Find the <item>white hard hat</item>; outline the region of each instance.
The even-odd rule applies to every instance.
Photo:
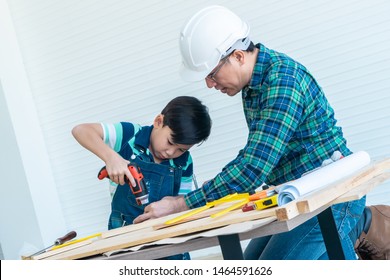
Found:
[[[180,32],[180,49],[182,57],[182,63],[180,73],[183,79],[189,81],[196,81],[204,79],[217,65],[221,59],[227,56],[236,49],[246,50],[250,43],[248,36],[250,28],[248,24],[227,8],[215,5],[202,9],[190,18]]]

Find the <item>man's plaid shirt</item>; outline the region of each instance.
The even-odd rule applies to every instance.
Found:
[[[260,49],[250,83],[242,91],[243,106],[249,132],[246,146],[241,150],[236,158],[224,167],[222,171],[212,180],[199,189],[191,192],[184,197],[187,204],[190,208],[198,207],[204,205],[206,201],[217,199],[232,193],[252,192],[264,182],[271,185],[277,185],[300,177],[304,173],[321,165],[322,161],[330,157],[334,151],[338,150],[345,156],[351,153],[347,147],[340,127],[337,127],[334,113],[321,88],[306,68],[286,55],[269,49],[260,44],[255,46]]]

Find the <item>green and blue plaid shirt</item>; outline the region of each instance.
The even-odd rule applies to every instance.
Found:
[[[321,165],[322,161],[330,157],[334,151],[338,150],[345,156],[351,153],[347,146],[340,127],[337,127],[334,112],[317,82],[305,67],[284,54],[269,49],[258,43],[259,52],[250,83],[242,91],[243,106],[249,133],[247,143],[235,159],[225,166],[219,174],[201,188],[185,195],[185,201],[190,208],[198,207],[204,205],[206,201],[211,201],[233,193],[252,192],[264,182],[271,185],[277,185],[300,177],[304,173]]]

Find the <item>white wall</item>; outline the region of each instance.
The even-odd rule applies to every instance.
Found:
[[[0,29],[0,86],[2,140],[1,145],[2,150],[1,173],[2,182],[1,187],[1,217],[1,232],[0,236],[5,258],[18,258],[20,253],[30,253],[38,248],[51,245],[58,235],[65,231],[65,220],[59,200],[57,190],[40,124],[18,45],[6,1],[0,0],[0,16],[1,20]]]
[[[17,48],[2,49],[1,77],[10,117],[9,121],[15,131],[15,139],[8,138],[9,143],[15,141],[20,151],[20,159],[15,162],[23,165],[28,188],[22,192],[33,194],[30,201],[41,213],[29,212],[45,243],[50,243],[55,235],[54,231],[76,230],[82,236],[105,230],[111,205],[106,183],[97,180],[96,175],[103,163],[78,145],[69,132],[73,126],[81,122],[128,121],[150,124],[153,118],[169,100],[178,95],[196,95],[209,107],[213,122],[211,138],[202,145],[193,149],[196,176],[200,182],[214,176],[238,151],[245,143],[247,130],[243,116],[239,96],[229,98],[206,88],[203,83],[187,84],[180,79],[178,72],[180,61],[178,46],[178,33],[186,18],[202,7],[212,4],[224,4],[246,19],[251,24],[253,41],[260,41],[268,47],[285,52],[307,66],[314,74],[326,92],[353,151],[367,150],[374,159],[389,155],[390,87],[390,2],[377,0],[312,1],[306,0],[282,1],[231,0],[219,1],[182,1],[71,0],[63,1],[41,0],[1,0],[0,26],[6,19],[3,15],[11,16],[7,31],[13,33]],[[369,195],[369,203],[390,203],[390,184],[386,183]],[[18,81],[21,72],[27,90],[27,103],[23,103],[29,121],[24,123],[16,117],[21,110],[16,98],[26,101],[26,92],[18,89],[18,83],[11,85],[7,81]],[[15,258],[18,250],[6,251],[4,242],[18,230],[1,227],[0,241],[6,258]],[[9,58],[10,54],[18,56],[23,67],[13,74],[6,71],[13,65]],[[27,149],[29,143],[24,143],[23,129],[29,129],[38,149]],[[44,166],[44,189],[29,177]],[[44,221],[43,209],[63,221],[56,226]],[[53,212],[42,202],[48,193],[56,202],[59,209]],[[10,39],[0,35],[0,46]],[[11,223],[4,216],[0,222]],[[13,167],[7,166],[2,174]],[[0,188],[4,191],[7,186],[2,184]],[[38,239],[34,245],[41,246]]]
[[[21,158],[16,141],[15,134],[11,123],[2,88],[0,83],[0,130],[3,136],[0,147],[1,151],[0,164],[1,183],[0,192],[0,219],[1,223],[0,232],[1,248],[3,252],[9,252],[8,257],[16,258],[19,250],[25,243],[30,244],[35,243],[43,246],[41,234],[37,224],[37,220],[22,163]],[[27,233],[26,228],[29,229]]]

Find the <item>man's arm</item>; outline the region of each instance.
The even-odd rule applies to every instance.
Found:
[[[186,204],[183,196],[178,196],[174,197],[168,196],[157,202],[154,202],[145,207],[144,214],[141,215],[134,219],[134,223],[140,223],[147,220],[161,217],[166,216],[170,214],[181,212],[190,209]]]

